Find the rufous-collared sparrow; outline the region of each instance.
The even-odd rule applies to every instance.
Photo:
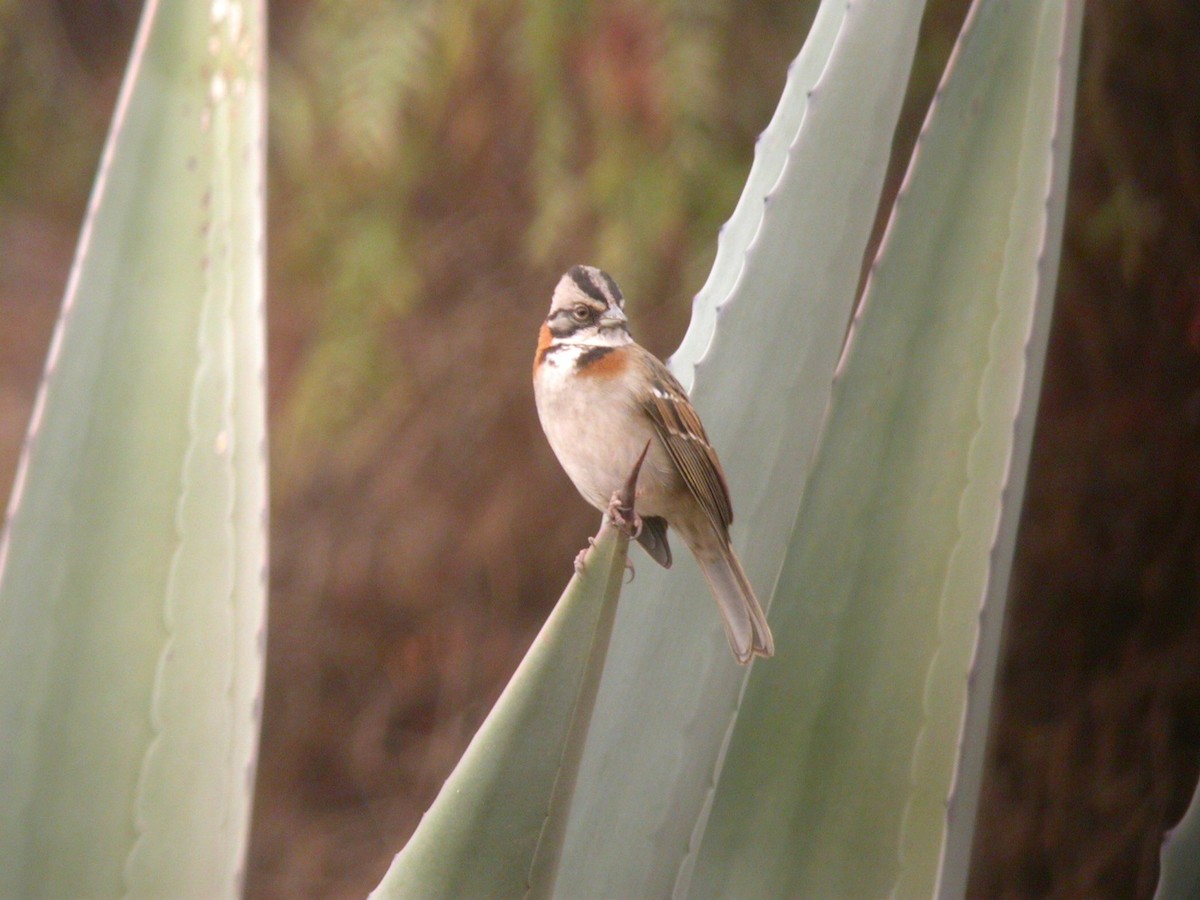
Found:
[[[600,510],[610,512],[610,499],[625,483],[639,456],[650,443],[637,482],[636,509],[642,520],[637,540],[663,567],[671,567],[672,558],[667,539],[668,525],[674,527],[697,559],[720,609],[731,648],[738,663],[748,663],[754,655],[769,657],[774,653],[773,639],[764,614],[730,543],[728,531],[733,519],[728,489],[719,460],[684,389],[663,363],[631,339],[621,291],[609,274],[591,266],[574,266],[561,278],[554,292],[549,313],[541,328],[533,369],[536,404],[543,429],[560,463],[585,499]]]

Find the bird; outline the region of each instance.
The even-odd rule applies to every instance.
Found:
[[[740,664],[775,653],[773,637],[762,608],[729,540],[733,511],[725,476],[717,455],[684,388],[663,363],[631,338],[623,294],[612,277],[597,267],[576,264],[563,275],[553,291],[549,314],[541,325],[532,371],[537,414],[550,446],[575,487],[588,503],[612,517],[614,509],[613,496],[625,483],[640,455],[645,454],[637,484],[635,507],[641,524],[634,523],[636,540],[656,562],[668,569],[673,564],[667,529],[674,528],[698,562],[718,606],[733,655]]]

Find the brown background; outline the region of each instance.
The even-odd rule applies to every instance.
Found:
[[[326,5],[304,1],[271,4],[270,325],[273,510],[271,628],[263,744],[247,890],[250,897],[361,896],[377,882],[499,691],[567,578],[567,562],[595,522],[555,464],[536,426],[527,374],[532,342],[555,276],[571,262],[597,262],[617,274],[631,299],[638,337],[661,355],[675,347],[751,158],[812,11],[807,4],[603,2],[571,9],[550,2],[401,5],[368,0]],[[1156,881],[1159,836],[1184,810],[1200,766],[1200,452],[1200,6],[1189,0],[1090,0],[1063,263],[1021,536],[971,891],[976,897],[1149,896]],[[0,497],[7,490],[139,7],[130,0],[0,3]],[[965,8],[959,0],[931,3],[898,149],[904,159]]]

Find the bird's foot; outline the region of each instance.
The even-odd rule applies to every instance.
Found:
[[[640,535],[643,527],[641,518],[631,506],[626,506],[626,499],[621,491],[613,493],[607,511],[608,517],[615,527],[621,530],[631,539],[636,540]]]
[[[612,495],[606,513],[609,521],[631,539],[637,540],[642,531],[642,521],[635,511],[636,488],[640,470],[650,447],[649,439],[637,459],[624,486]]]
[[[583,575],[585,567],[585,559],[589,549],[594,545],[595,537],[588,537],[588,546],[579,551],[574,560],[574,568],[577,574]]]

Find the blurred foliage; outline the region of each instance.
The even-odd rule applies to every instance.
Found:
[[[133,7],[115,22],[110,10],[107,23],[97,23],[100,40],[91,45],[92,53],[80,57],[71,32],[53,4],[0,0],[0,207],[20,203],[61,204],[75,202],[91,187],[99,144],[108,125],[111,103],[94,103],[98,70],[104,72],[114,98],[120,69],[136,20],[137,4],[113,4]],[[115,58],[119,67],[109,67]]]
[[[1108,0],[1088,5],[1064,254],[1007,624],[1007,645],[993,717],[991,758],[976,836],[971,896],[1149,897],[1157,880],[1159,837],[1183,814],[1200,764],[1200,330],[1200,45],[1200,4],[1170,0]]]
[[[514,228],[508,265],[552,273],[579,259],[599,261],[622,276],[642,318],[679,303],[680,289],[701,284],[714,252],[716,231],[737,198],[754,134],[770,114],[770,92],[756,92],[754,104],[719,90],[736,63],[733,5],[717,1],[668,3],[631,0],[606,4],[554,4],[539,2],[394,3],[370,0],[359,4],[313,3],[297,13],[271,64],[272,182],[278,207],[275,256],[299,287],[319,333],[299,368],[279,453],[285,477],[304,478],[306,435],[352,430],[377,405],[404,406],[404,363],[390,349],[388,324],[422,303],[445,305],[454,299],[435,287],[440,253],[463,256],[471,249],[437,246],[456,237],[428,227],[433,219],[487,217],[493,227]],[[810,4],[795,4],[777,19],[797,39],[811,14]],[[785,4],[761,4],[742,29],[755,37]],[[470,177],[475,197],[447,199]],[[785,58],[785,41],[775,38],[773,58]],[[497,278],[495,302],[506,302]]]
[[[639,338],[664,355],[684,331],[690,293],[700,287],[749,165],[755,136],[772,114],[785,73],[816,6],[807,3],[647,2],[556,4],[542,2],[368,3],[289,6],[277,29],[271,77],[273,321],[285,296],[295,332],[275,330],[273,380],[280,403],[274,425],[273,623],[256,854],[260,890],[285,891],[322,858],[358,859],[354,883],[370,887],[433,795],[569,575],[569,561],[595,523],[556,468],[537,426],[528,378],[533,342],[554,279],[570,264],[589,261],[620,273]],[[326,816],[307,860],[295,853],[296,805],[317,804]],[[563,509],[566,524],[547,535],[541,521],[544,508]]]

